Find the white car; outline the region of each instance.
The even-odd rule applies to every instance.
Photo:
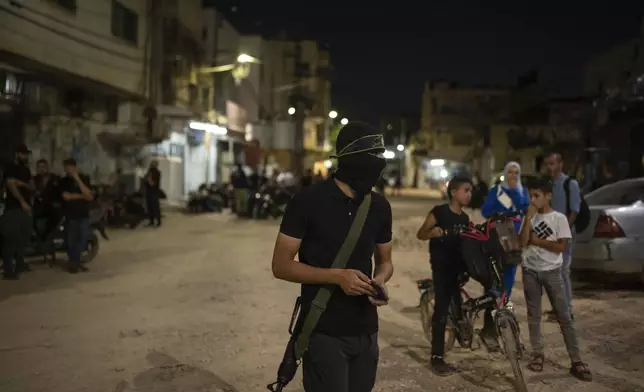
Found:
[[[600,188],[584,196],[591,212],[590,223],[584,231],[576,234],[576,242],[573,249],[572,269],[604,273],[636,275],[644,282],[644,178],[638,178],[615,182]]]

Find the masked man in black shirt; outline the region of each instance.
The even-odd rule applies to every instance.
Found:
[[[366,124],[350,123],[339,132],[336,148],[339,167],[333,177],[304,189],[294,196],[287,208],[276,242],[272,264],[273,273],[276,278],[301,284],[301,316],[295,328],[295,334],[302,330],[302,325],[312,307],[313,300],[321,288],[332,288],[331,296],[311,334],[303,358],[303,383],[306,392],[370,392],[374,386],[379,355],[377,336],[378,326],[377,306],[387,305],[385,284],[393,275],[392,252],[392,217],[390,204],[383,196],[371,191],[385,168],[384,149],[381,133]],[[364,225],[344,268],[336,269],[331,267],[349,233],[362,202],[369,194],[370,202]],[[372,259],[375,250],[378,256],[374,274]],[[299,261],[294,260],[299,253]]]
[[[89,214],[90,208],[90,202],[93,198],[89,180],[86,176],[81,175],[78,170],[75,160],[70,158],[65,160],[63,164],[66,176],[59,181],[59,189],[62,200],[63,213],[65,217],[65,233],[67,242],[69,269],[69,273],[76,273],[79,271],[87,271],[86,267],[82,265],[81,258],[82,253],[86,250],[88,239],[90,232]]]
[[[34,188],[31,174],[28,164],[29,156],[31,152],[25,145],[20,145],[16,150],[14,162],[6,167],[4,175],[4,180],[7,191],[5,210],[0,222],[0,227],[2,235],[2,254],[4,273],[4,279],[11,280],[18,279],[20,273],[30,270],[25,262],[24,257],[25,249],[29,243],[32,231],[32,199]]]

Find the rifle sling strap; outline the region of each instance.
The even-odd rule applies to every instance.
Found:
[[[300,360],[308,348],[310,337],[314,330],[329,301],[336,286],[330,285],[324,285],[319,288],[315,297],[306,315],[301,329],[296,339],[295,346],[295,353],[296,359]],[[371,194],[369,193],[364,198],[360,205],[344,242],[336,256],[331,267],[333,269],[345,269],[352,253],[360,236],[367,217],[371,202]]]

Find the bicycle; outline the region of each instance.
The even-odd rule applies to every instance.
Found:
[[[446,235],[457,235],[462,239],[487,243],[493,243],[496,237],[496,245],[500,246],[502,252],[491,252],[482,255],[489,264],[493,277],[495,291],[503,293],[499,297],[487,294],[474,298],[463,288],[471,276],[477,280],[477,271],[465,271],[459,278],[461,301],[460,312],[456,309],[457,303],[452,298],[445,337],[445,352],[451,350],[457,341],[462,348],[474,349],[475,336],[489,349],[480,329],[473,328],[481,311],[491,310],[501,348],[511,365],[516,382],[515,386],[516,392],[528,392],[520,363],[524,351],[520,338],[520,329],[512,307],[509,303],[502,278],[503,263],[516,264],[520,259],[518,237],[512,223],[518,214],[513,212],[495,215],[482,224],[478,225],[457,227],[447,231]],[[416,281],[420,295],[421,320],[425,336],[431,343],[431,321],[433,313],[433,282],[430,277]]]

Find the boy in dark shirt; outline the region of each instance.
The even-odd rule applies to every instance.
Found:
[[[469,217],[463,210],[471,201],[473,184],[470,178],[465,176],[460,176],[452,179],[449,183],[447,191],[450,201],[432,209],[417,233],[417,238],[421,240],[430,240],[429,248],[434,288],[434,311],[432,319],[432,347],[431,366],[438,375],[448,375],[454,371],[453,367],[445,363],[444,359],[445,343],[445,334],[450,302],[454,298],[460,304],[460,295],[459,276],[465,269],[460,253],[458,237],[452,236],[444,236],[445,230],[450,230],[456,226],[469,224]]]
[[[75,159],[66,159],[63,163],[64,169],[67,175],[59,181],[59,189],[63,202],[63,211],[65,218],[65,233],[67,242],[69,269],[69,273],[77,273],[79,270],[87,272],[87,268],[82,265],[81,260],[81,255],[86,249],[90,229],[89,220],[90,201],[93,200],[93,195],[88,178],[79,174]]]

